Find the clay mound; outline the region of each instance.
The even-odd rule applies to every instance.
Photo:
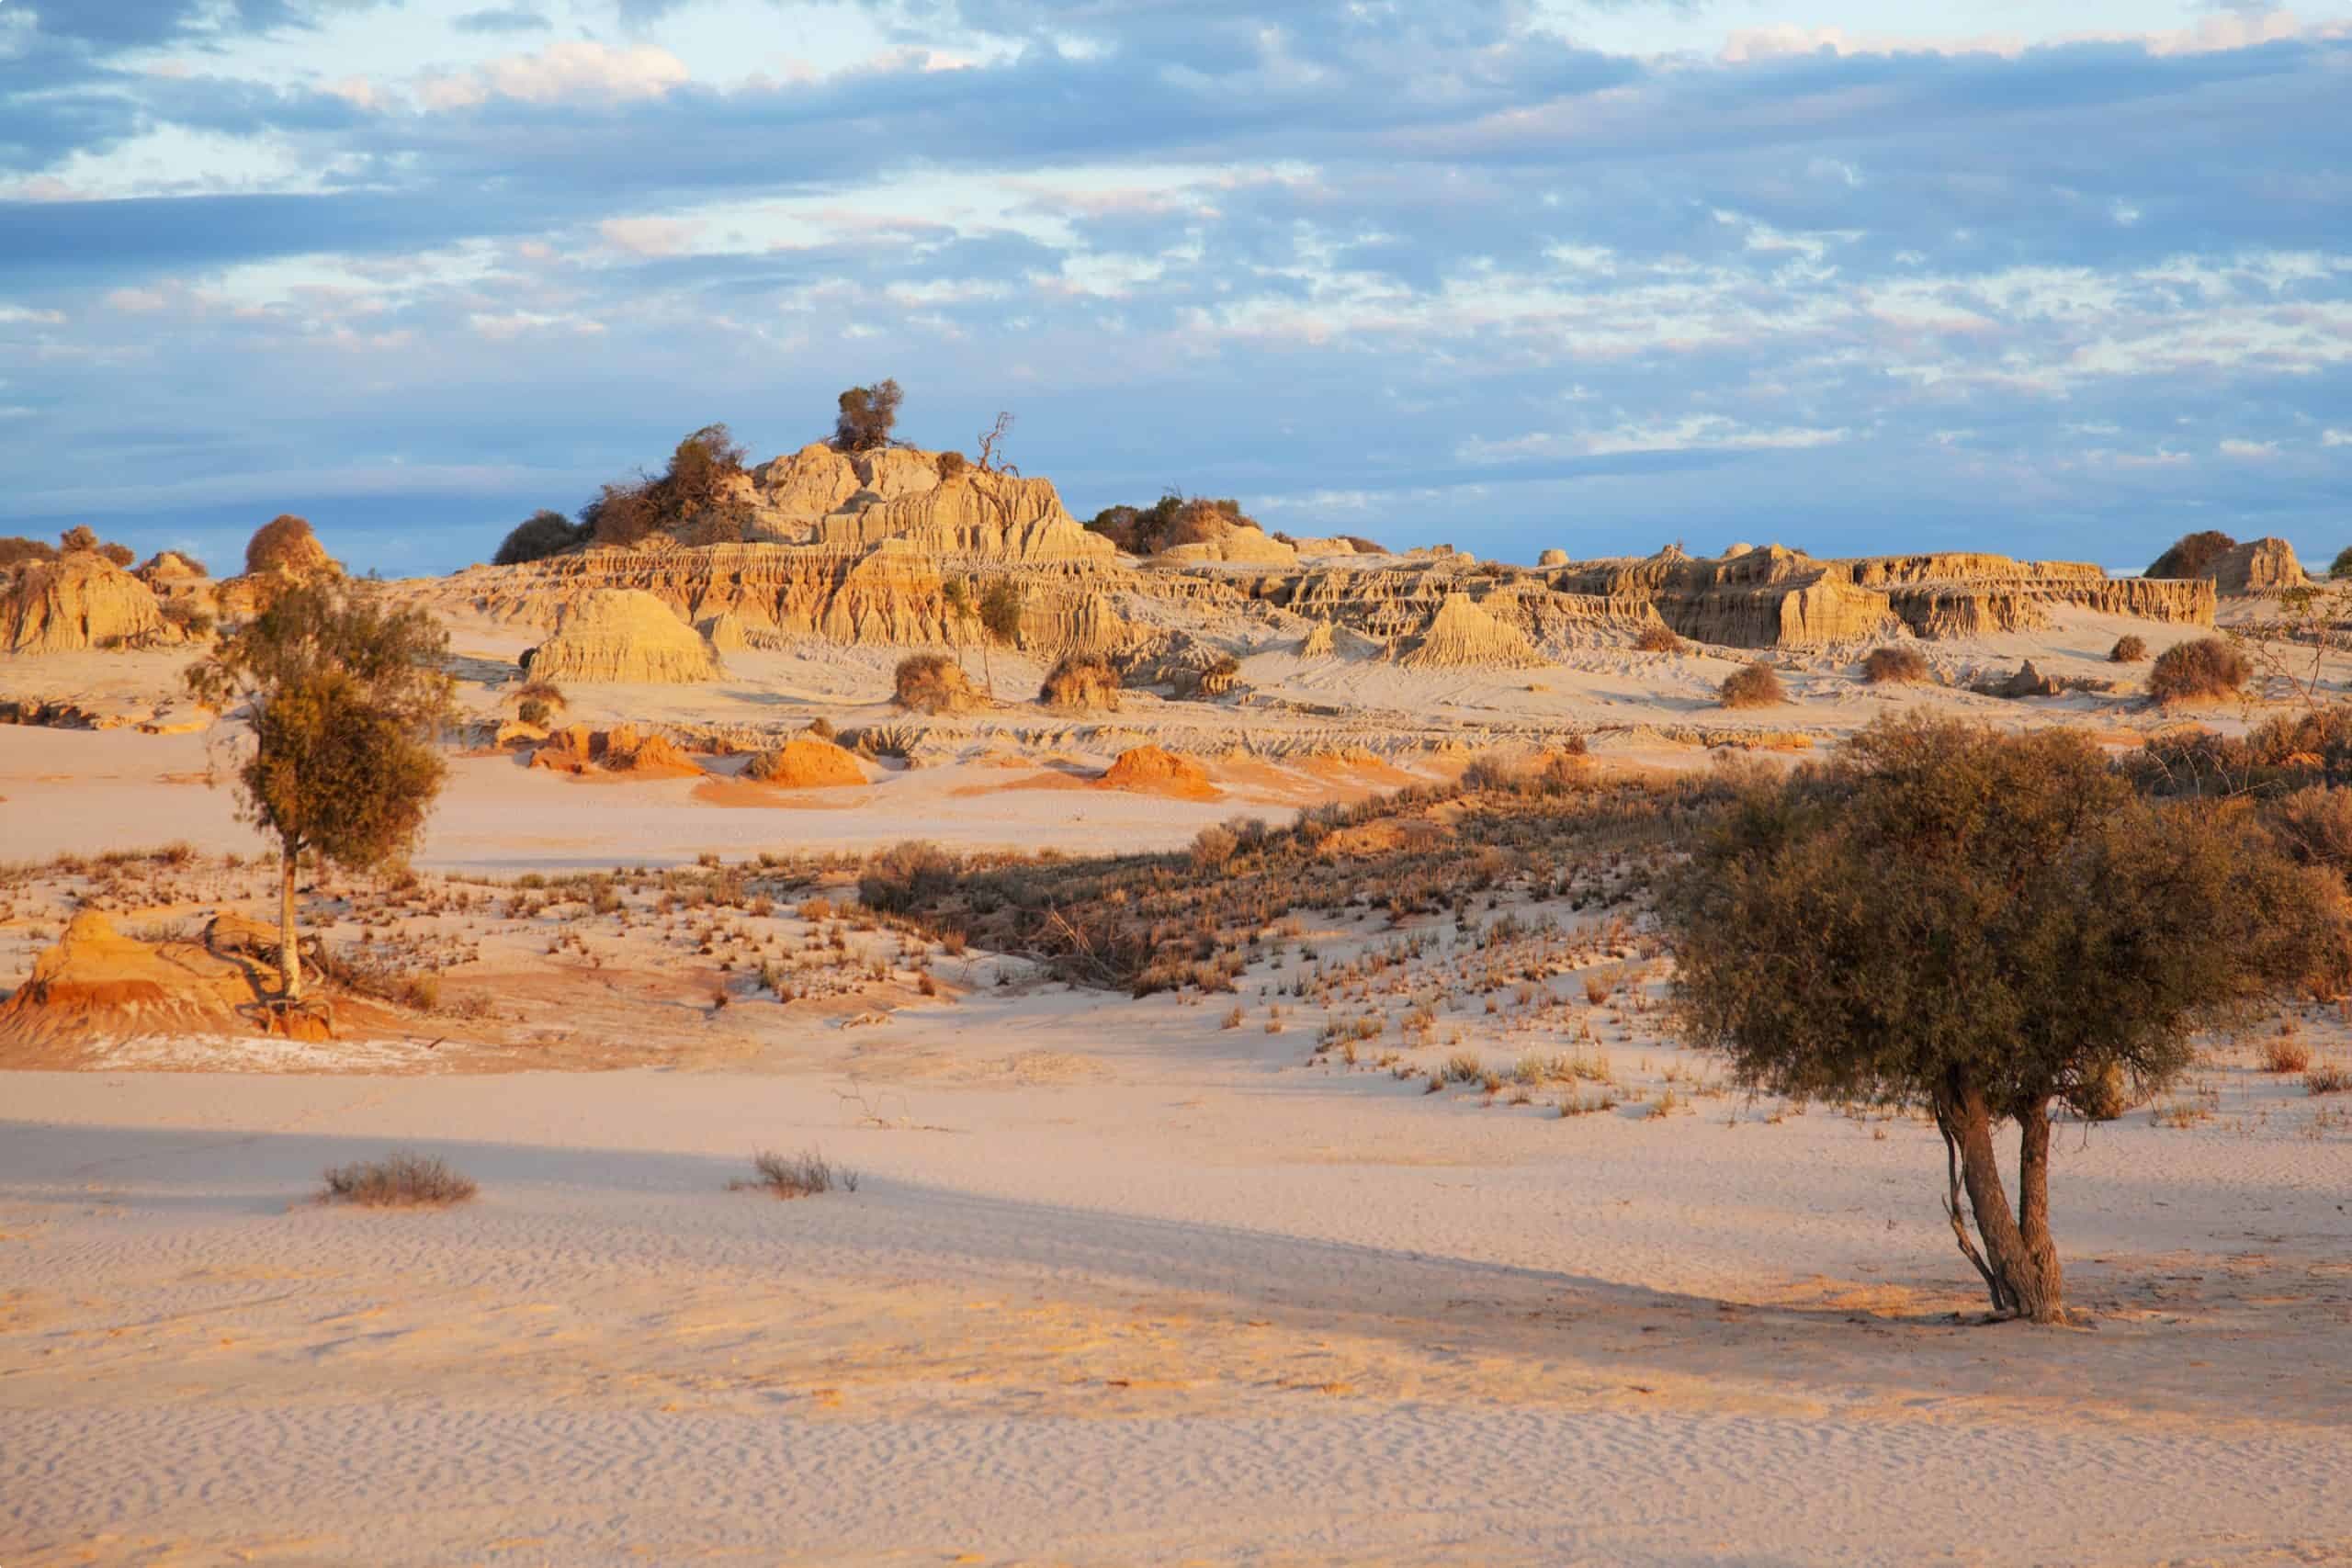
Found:
[[[718,659],[697,633],[656,595],[640,590],[599,588],[565,610],[555,635],[533,652],[529,667],[533,678],[561,682],[691,682],[713,679],[723,673]]]
[[[856,758],[843,748],[812,737],[804,736],[791,739],[781,748],[754,755],[744,770],[744,777],[778,787],[810,788],[864,785],[869,782]]]
[[[2031,660],[2028,659],[2017,672],[2006,678],[1987,680],[1975,685],[1973,689],[1981,694],[2009,699],[2021,699],[2063,694],[2066,688],[2061,680],[2040,672]]]
[[[593,730],[586,724],[577,724],[554,731],[547,743],[533,751],[529,767],[582,775],[594,772],[624,773],[639,779],[700,777],[704,771],[668,739],[658,735],[643,735],[632,725],[622,725],[605,731]]]
[[[981,706],[981,695],[974,690],[965,671],[953,660],[938,654],[920,654],[902,660],[895,671],[894,702],[910,711],[935,714],[962,711]]]
[[[713,649],[721,652],[746,650],[751,646],[743,622],[734,612],[729,611],[707,618],[698,624],[697,630]]]
[[[1171,753],[1156,745],[1148,744],[1121,753],[1097,783],[1098,787],[1201,799],[1215,798],[1219,793],[1210,781],[1204,768],[1194,759]]]
[[[0,1048],[64,1044],[169,1032],[251,1032],[256,1025],[246,1010],[262,999],[262,985],[276,986],[277,975],[192,942],[145,943],[119,934],[103,913],[86,908],[73,919],[59,942],[37,957],[30,979],[0,1007]]]
[[[76,551],[22,570],[0,603],[0,647],[11,653],[41,654],[100,648],[138,648],[179,642],[183,634],[162,615],[159,603],[148,585],[96,551]]]
[[[1091,655],[1072,655],[1064,657],[1047,675],[1039,692],[1039,703],[1055,709],[1118,711],[1120,705],[1121,680],[1108,661]]]
[[[1291,545],[1275,538],[1253,525],[1240,524],[1220,517],[1204,520],[1197,528],[1206,536],[1166,547],[1154,558],[1170,565],[1224,563],[1289,567],[1296,565],[1299,552]]]
[[[1417,647],[1398,661],[1409,668],[1451,669],[1471,667],[1526,668],[1545,662],[1518,628],[1498,620],[1462,592],[1448,592]]]
[[[209,575],[203,564],[176,551],[161,550],[136,570],[135,576],[149,582],[207,579]]]

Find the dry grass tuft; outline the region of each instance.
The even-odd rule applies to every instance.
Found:
[[[855,1171],[833,1164],[813,1148],[789,1156],[763,1150],[753,1155],[754,1179],[730,1182],[730,1190],[763,1189],[780,1199],[793,1199],[831,1191],[837,1187],[851,1193],[858,1190],[859,1177]]]
[[[1660,624],[1645,626],[1634,639],[1634,648],[1638,651],[1648,653],[1679,654],[1685,649],[1682,639],[1668,627]]]
[[[977,706],[980,700],[962,668],[944,655],[926,653],[909,656],[897,666],[894,677],[894,699],[900,707],[927,714],[955,712]]]
[[[2123,664],[2145,661],[2150,656],[2145,639],[2135,634],[2128,634],[2118,639],[2108,657],[2110,663]]]
[[[2352,1069],[2335,1064],[2323,1064],[2310,1068],[2304,1075],[2304,1083],[2307,1092],[2313,1097],[2352,1091]]]
[[[1037,698],[1042,705],[1056,709],[1117,711],[1120,705],[1121,681],[1118,672],[1103,659],[1091,655],[1069,654],[1060,660],[1045,679]]]
[[[2261,1071],[2277,1074],[2295,1074],[2303,1072],[2310,1066],[2312,1059],[2310,1049],[2302,1041],[2290,1037],[2269,1040],[2263,1044],[2261,1055]]]
[[[446,1207],[464,1202],[476,1196],[477,1185],[435,1156],[422,1156],[409,1151],[398,1151],[381,1160],[331,1168],[324,1173],[322,1201],[373,1207]]]

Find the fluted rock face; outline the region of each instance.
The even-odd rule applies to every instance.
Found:
[[[156,597],[146,584],[95,551],[74,551],[53,561],[23,567],[0,600],[0,645],[11,653],[43,654],[102,648],[139,648],[180,641],[182,634],[162,616]]]
[[[1253,525],[1243,525],[1219,520],[1212,526],[1210,537],[1169,547],[1157,558],[1165,564],[1177,565],[1222,563],[1272,566],[1295,566],[1300,551]]]
[[[535,678],[582,682],[688,682],[712,679],[721,673],[718,660],[698,633],[660,597],[639,590],[603,588],[593,590],[564,611],[555,635],[534,651],[530,668]]]
[[[830,514],[818,522],[811,542],[834,549],[865,549],[893,539],[930,555],[971,558],[1002,564],[1074,564],[1110,568],[1120,565],[1117,550],[1109,540],[1088,531],[1069,515],[1050,481],[969,470],[923,491]]]
[[[1490,615],[1464,592],[1448,593],[1416,647],[1398,661],[1414,668],[1528,667],[1544,662],[1518,627]]]

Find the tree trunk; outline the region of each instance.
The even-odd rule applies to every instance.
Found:
[[[2021,1120],[2021,1201],[2031,1235],[2013,1214],[2001,1180],[1992,1130],[1993,1117],[1980,1089],[1956,1077],[1936,1105],[1939,1125],[1959,1156],[1960,1174],[1984,1256],[1971,1255],[1986,1281],[1994,1312],[2042,1323],[2064,1321],[2061,1278],[2047,1227],[2046,1181],[2049,1126],[2041,1106]],[[1954,1227],[1965,1252],[1968,1242],[1954,1207]]]
[[[2064,1321],[2063,1270],[2048,1223],[2048,1168],[2051,1135],[2047,1101],[2037,1101],[2018,1111],[2020,1129],[2019,1225],[2022,1241],[2040,1289],[2024,1303],[2027,1315],[2041,1323]]]
[[[283,845],[280,918],[281,931],[280,960],[283,981],[283,996],[289,1003],[301,1000],[301,975],[296,923],[296,887],[299,851],[290,841]]]

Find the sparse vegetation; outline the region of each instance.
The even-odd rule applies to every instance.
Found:
[[[1894,645],[1875,649],[1863,660],[1862,679],[1870,684],[1902,684],[1917,683],[1929,679],[1930,671],[1925,657],[1915,649],[1906,646]]]
[[[834,1164],[819,1151],[812,1149],[788,1156],[763,1150],[753,1155],[754,1178],[730,1184],[734,1190],[763,1190],[781,1199],[795,1199],[831,1192],[837,1187],[846,1192],[856,1192],[861,1179],[855,1171]]]
[[[2145,639],[2136,634],[2125,634],[2117,640],[2108,656],[2109,663],[2127,664],[2145,661],[2149,657],[2149,650]]]
[[[1787,701],[1786,692],[1776,670],[1769,663],[1758,660],[1736,671],[1722,683],[1717,696],[1722,706],[1734,709],[1747,709],[1775,705]]]
[[[2146,682],[2149,696],[2162,703],[2215,700],[2238,694],[2253,671],[2245,653],[2225,637],[2209,637],[2176,645],[2156,659]]]
[[[1684,650],[1683,641],[1677,634],[1661,623],[1644,626],[1634,638],[1634,646],[1636,650],[1646,653],[1679,654]]]
[[[470,1201],[479,1190],[475,1183],[446,1164],[441,1158],[399,1150],[382,1160],[355,1163],[331,1168],[324,1174],[321,1201],[370,1207],[447,1207]]]
[[[704,426],[679,441],[664,471],[659,477],[643,474],[605,484],[580,513],[578,527],[600,546],[632,547],[659,532],[691,546],[739,541],[749,513],[742,484],[746,451],[724,423]]]
[[[1233,498],[1186,497],[1171,490],[1148,507],[1119,505],[1103,509],[1084,525],[1112,541],[1130,555],[1148,556],[1180,545],[1212,541],[1229,526],[1258,527]]]

